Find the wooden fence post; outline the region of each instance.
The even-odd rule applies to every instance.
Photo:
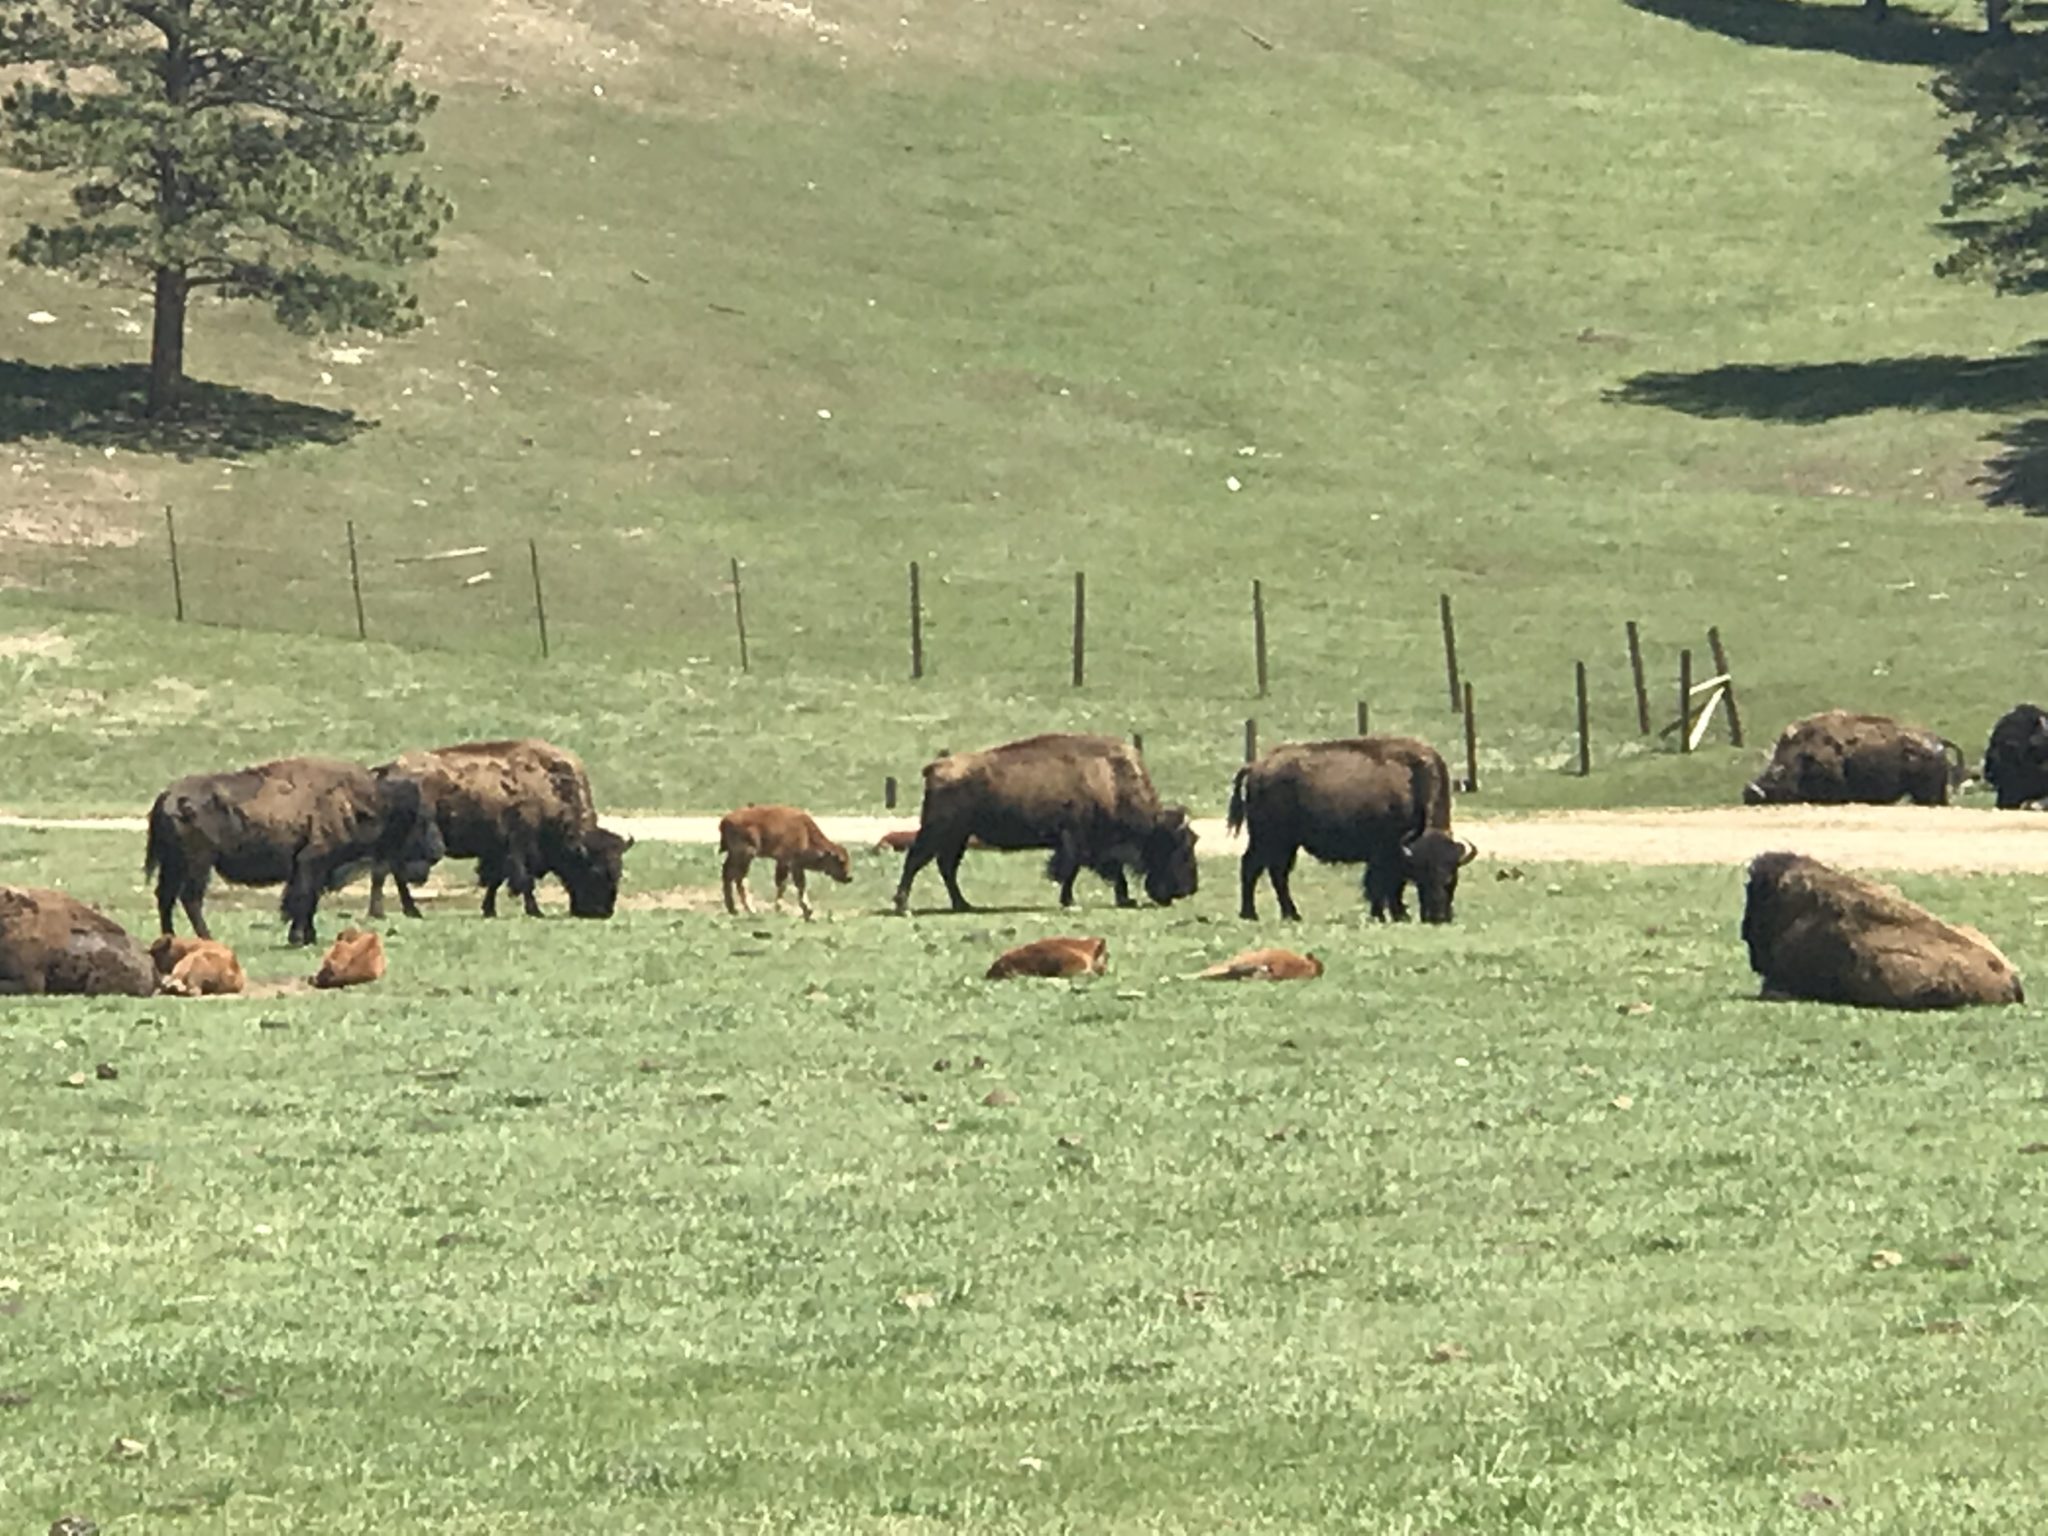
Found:
[[[1369,722],[1370,718],[1368,701],[1359,699],[1356,708],[1357,734],[1362,737],[1370,733]]]
[[[1076,571],[1074,575],[1074,599],[1072,637],[1072,685],[1077,689],[1084,686],[1085,674],[1086,589],[1084,572]]]
[[[1269,676],[1268,665],[1267,633],[1262,581],[1253,579],[1253,610],[1257,693],[1260,698],[1267,697]]]
[[[1691,731],[1692,651],[1688,648],[1680,651],[1678,734],[1681,753],[1692,752]]]
[[[1480,788],[1477,770],[1477,738],[1472,685],[1467,681],[1462,687],[1463,721],[1467,772],[1466,779],[1466,793],[1476,793]]]
[[[1640,734],[1647,736],[1651,733],[1652,727],[1638,624],[1632,620],[1626,622],[1626,634],[1636,702]]]
[[[169,560],[173,586],[175,618],[177,622],[184,622],[186,617],[182,586],[182,577],[173,510],[168,504],[165,509],[169,549]]]
[[[923,678],[924,672],[920,568],[918,562],[912,561],[909,566],[910,637],[911,643],[911,675],[914,680]]]
[[[1247,718],[1244,723],[1244,761],[1248,763],[1254,761],[1257,756],[1257,723],[1255,718]]]
[[[529,544],[533,589],[541,653],[544,660],[551,656],[544,602],[540,563],[536,539],[530,538]]]
[[[1707,632],[1717,674],[1729,679],[1723,687],[1728,716],[1731,746],[1743,747],[1743,735],[1733,682],[1726,653],[1717,627],[1710,627]]]
[[[367,641],[366,618],[362,591],[357,543],[353,520],[347,520],[347,531],[349,562],[355,614],[359,641]]]
[[[1591,764],[1590,751],[1588,683],[1586,665],[1582,660],[1575,663],[1576,717],[1578,741],[1578,774],[1582,777],[1589,776]]]
[[[729,557],[732,590],[734,601],[739,654],[743,674],[750,672],[750,660],[745,621],[740,565],[736,557]]]
[[[1445,652],[1450,706],[1454,712],[1460,709],[1462,700],[1451,596],[1447,593],[1440,595],[1440,613]]]
[[[884,789],[885,808],[894,810],[898,803],[898,783],[896,777],[892,775],[885,776]]]

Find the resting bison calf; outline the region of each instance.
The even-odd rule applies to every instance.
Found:
[[[955,912],[970,909],[956,878],[962,857],[974,838],[991,849],[1051,848],[1048,873],[1059,884],[1061,905],[1072,905],[1074,880],[1085,867],[1112,883],[1118,906],[1132,906],[1126,868],[1140,869],[1148,898],[1161,906],[1196,893],[1195,835],[1183,806],[1162,806],[1136,750],[1112,737],[1053,734],[1029,738],[978,752],[950,755],[925,766],[919,830],[906,857],[895,897],[897,913],[907,912],[913,882],[926,864],[936,861]]]
[[[805,886],[806,872],[822,872],[840,884],[851,881],[850,860],[846,848],[826,838],[811,815],[792,806],[756,805],[730,813],[719,822],[720,845],[724,856],[722,875],[724,904],[728,913],[736,913],[735,894],[740,908],[753,912],[745,880],[755,858],[773,859],[775,871],[775,903],[779,910],[786,886],[793,880],[804,919],[813,916]]]
[[[601,919],[614,915],[623,859],[633,842],[599,826],[588,774],[576,754],[539,739],[466,743],[407,753],[382,770],[417,777],[448,858],[476,858],[485,916],[496,916],[499,886],[509,886],[529,917],[543,915],[533,888],[540,879],[553,873],[568,891],[572,916]],[[387,872],[393,876],[405,916],[421,916],[408,886],[416,876],[382,861],[374,870],[368,916],[383,917],[382,883]]]
[[[423,871],[442,855],[442,839],[431,815],[424,811],[420,781],[408,775],[329,759],[304,757],[281,760],[234,772],[192,776],[174,782],[158,796],[149,813],[144,872],[155,873],[161,932],[171,933],[173,902],[182,904],[197,937],[211,938],[203,913],[204,896],[212,874],[246,885],[284,884],[282,905],[292,945],[314,943],[314,917],[322,892],[346,881],[355,869],[375,859]]]
[[[1941,736],[1885,717],[1834,710],[1813,715],[1792,723],[1782,733],[1764,770],[1743,789],[1746,804],[1893,804],[1904,798],[1924,806],[1947,805],[1951,792],[1960,786],[1965,770],[1962,749]]]
[[[247,976],[237,957],[227,945],[216,941],[161,934],[148,948],[160,976],[159,989],[167,995],[189,997],[236,995],[246,991]]]
[[[1998,809],[2018,809],[2048,798],[2048,712],[2028,703],[2016,706],[1997,722],[1989,739],[1983,764],[1983,778],[1994,787]]]
[[[1364,863],[1363,887],[1373,919],[1406,921],[1405,887],[1414,882],[1425,923],[1450,923],[1460,869],[1476,856],[1476,849],[1450,836],[1450,777],[1441,756],[1425,742],[1406,737],[1365,737],[1277,746],[1236,774],[1227,813],[1230,830],[1250,829],[1241,865],[1241,917],[1256,920],[1256,888],[1261,874],[1269,875],[1284,919],[1299,920],[1291,892],[1291,873],[1302,848],[1324,863]]]
[[[0,886],[0,994],[41,994],[148,996],[156,991],[157,976],[148,951],[116,923],[93,908],[64,893],[50,889]]]
[[[381,936],[374,932],[350,928],[342,931],[328,950],[312,982],[316,988],[338,988],[371,983],[380,979],[386,974],[386,955]]]
[[[1256,980],[1277,981],[1318,978],[1324,973],[1324,963],[1314,954],[1303,954],[1276,948],[1263,948],[1243,952],[1198,973],[1197,980]]]
[[[1928,1009],[2023,1002],[2022,982],[2005,956],[1975,929],[1947,924],[1892,890],[1799,855],[1779,852],[1760,855],[1750,866],[1742,934],[1766,997],[1787,997],[1891,1009]]]
[[[1007,979],[1023,977],[1056,978],[1105,973],[1107,941],[1098,937],[1062,937],[1041,939],[1007,950],[995,960],[985,974],[986,979]]]

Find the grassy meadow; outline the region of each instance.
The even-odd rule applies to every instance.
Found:
[[[1759,46],[1715,31],[1706,7],[1563,0],[1497,25],[1498,0],[1268,6],[1248,39],[1230,6],[913,4],[891,15],[617,4],[578,8],[392,5],[387,19],[444,94],[429,158],[461,210],[422,286],[431,328],[342,348],[299,342],[234,308],[199,312],[188,355],[222,389],[201,432],[165,443],[107,406],[141,347],[133,295],[0,273],[0,551],[0,739],[25,765],[0,794],[11,805],[134,805],[174,771],[323,746],[385,750],[470,729],[541,730],[579,746],[626,797],[710,806],[776,792],[850,810],[933,752],[1070,722],[1141,732],[1193,795],[1230,763],[1245,714],[1271,739],[1348,730],[1361,696],[1384,726],[1452,738],[1434,604],[1452,593],[1482,721],[1483,773],[1506,804],[1721,800],[1739,772],[1670,762],[1635,737],[1621,625],[1642,620],[1660,720],[1673,714],[1678,650],[1722,627],[1759,736],[1806,709],[1847,704],[1917,716],[1978,751],[1994,717],[2029,691],[2041,657],[2035,412],[2048,386],[2024,305],[1935,280],[1939,125],[1918,64],[1873,60],[1855,5],[1751,3],[1741,15],[1804,18],[1803,48]],[[190,616],[323,637],[172,629],[161,508],[177,508]],[[1590,663],[1602,775],[1568,781],[1573,659]],[[929,676],[909,683],[905,567],[924,571]],[[1249,584],[1268,590],[1273,691],[1253,700]],[[1090,576],[1089,683],[1068,684],[1072,574]],[[354,648],[347,523],[356,524],[369,632],[407,654]],[[542,550],[554,659],[537,660],[526,539]],[[736,675],[728,558],[743,561],[753,675]],[[145,721],[205,717],[199,737]]]
[[[635,891],[669,895],[604,924],[477,918],[467,893],[391,930],[388,980],[362,992],[255,1000],[57,1003],[11,1008],[1,1033],[0,1516],[11,1530],[83,1513],[108,1530],[663,1532],[673,1530],[1537,1531],[2016,1530],[2048,1516],[2034,1455],[2046,1331],[2038,1305],[2046,1056],[2028,1015],[1888,1016],[1756,1002],[1738,939],[1735,872],[1545,870],[1470,883],[1453,929],[1372,929],[1339,874],[1306,875],[1307,925],[1276,937],[1322,953],[1330,973],[1311,985],[1209,986],[1180,978],[1249,940],[1221,883],[1169,913],[1053,915],[1028,861],[969,860],[988,913],[888,921],[881,875],[829,892],[820,921],[709,916],[710,852],[636,851]],[[71,881],[141,927],[146,907],[126,837],[0,832],[8,867]],[[2022,969],[2042,972],[2043,898],[2021,881],[1911,878],[1908,892],[1999,936]],[[983,983],[978,974],[1002,943],[1064,928],[1109,936],[1111,973],[1089,983]],[[222,904],[222,927],[259,980],[307,971],[260,893]]]

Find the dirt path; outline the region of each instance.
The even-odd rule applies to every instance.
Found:
[[[1769,849],[1790,849],[1852,868],[1895,871],[2006,873],[2048,873],[2048,815],[1956,808],[1805,807],[1662,809],[1541,813],[1513,816],[1459,815],[1458,830],[1480,848],[1483,860],[1504,863],[1560,862],[1640,865],[1735,865]],[[718,817],[629,814],[606,818],[607,826],[652,843],[715,844]],[[910,817],[824,816],[819,819],[827,834],[863,852],[887,829],[916,825]],[[141,835],[141,818],[53,819],[0,814],[0,828],[107,831]],[[1219,820],[1197,820],[1201,851],[1210,857],[1234,856],[1243,846]]]

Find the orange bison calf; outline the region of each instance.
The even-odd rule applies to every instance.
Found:
[[[721,820],[719,831],[723,855],[723,897],[728,913],[753,912],[745,880],[754,858],[773,859],[775,866],[776,907],[781,905],[786,887],[793,880],[803,918],[810,919],[813,913],[804,882],[808,872],[822,872],[841,884],[852,879],[847,849],[825,837],[813,818],[801,809],[780,805],[754,805],[732,812]]]
[[[1220,980],[1259,980],[1278,981],[1321,977],[1324,970],[1323,962],[1312,954],[1300,954],[1285,949],[1266,948],[1246,951],[1200,972],[1197,979]]]
[[[246,991],[247,977],[238,959],[228,946],[217,941],[162,934],[148,946],[159,977],[158,988],[163,994],[186,997],[233,995]]]
[[[337,988],[364,984],[380,980],[386,973],[386,956],[381,936],[374,932],[348,928],[340,934],[328,951],[313,981],[315,988]]]
[[[1040,939],[1008,950],[995,960],[986,973],[986,979],[1007,979],[1019,977],[1067,977],[1105,973],[1107,945],[1103,938],[1062,936]]]

